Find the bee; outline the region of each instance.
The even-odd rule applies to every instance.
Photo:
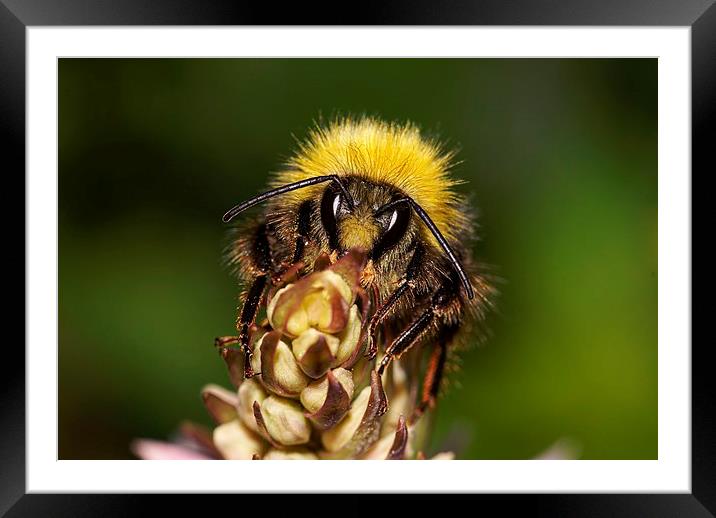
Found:
[[[239,204],[224,214],[223,221],[228,223],[245,210],[264,203],[262,213],[237,230],[228,248],[228,262],[234,266],[241,281],[248,287],[237,320],[238,342],[245,355],[245,376],[250,378],[250,333],[267,286],[295,264],[310,265],[323,253],[335,260],[356,247],[368,251],[361,282],[372,299],[372,311],[366,334],[365,355],[373,361],[381,343],[388,344],[375,368],[381,376],[392,361],[418,345],[430,349],[420,400],[414,419],[436,403],[449,353],[465,341],[467,330],[483,320],[495,292],[489,278],[472,256],[471,243],[476,234],[473,213],[465,198],[454,189],[460,182],[449,174],[454,155],[432,139],[425,138],[414,124],[391,123],[373,118],[342,118],[323,126],[316,127],[270,183],[270,189]]]

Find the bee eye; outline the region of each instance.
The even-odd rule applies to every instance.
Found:
[[[398,213],[395,209],[392,213],[391,218],[386,231],[390,231],[396,222],[398,217]]]
[[[384,228],[385,229],[372,250],[371,257],[374,260],[378,260],[383,253],[389,250],[399,243],[404,237],[407,231],[410,219],[410,209],[404,205],[400,205],[392,211],[387,224]]]
[[[321,219],[322,225],[327,235],[329,241],[329,245],[332,250],[338,249],[338,235],[337,220],[338,212],[340,208],[342,199],[340,193],[329,187],[325,192],[322,199],[320,209]]]
[[[334,217],[337,217],[338,209],[340,206],[341,201],[341,197],[340,193],[337,193],[333,201],[332,206],[333,213]]]

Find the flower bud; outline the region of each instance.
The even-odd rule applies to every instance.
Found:
[[[438,453],[431,458],[430,460],[454,460],[455,456],[454,452],[447,451],[449,452],[442,452]]]
[[[209,413],[217,424],[229,422],[237,417],[237,405],[238,401],[236,393],[227,390],[217,385],[210,384],[203,388],[201,394],[205,405]]]
[[[365,387],[353,402],[351,407],[344,419],[331,429],[323,433],[322,438],[322,442],[325,448],[330,452],[337,452],[347,445],[356,432],[360,424],[367,407],[370,394],[370,387]]]
[[[353,293],[350,287],[341,276],[329,270],[318,273],[311,283],[311,288],[315,291],[306,297],[303,305],[308,315],[309,325],[328,333],[335,333],[341,331],[346,325],[348,308],[353,299]]]
[[[276,396],[271,395],[262,402],[260,406],[261,413],[266,430],[272,439],[282,445],[289,446],[305,444],[309,441],[311,433],[311,427],[309,421],[304,415],[302,408],[297,402]]]
[[[300,400],[304,407],[311,413],[316,413],[324,404],[327,398],[329,385],[327,376],[319,380],[315,381],[307,386],[301,393]],[[346,393],[349,400],[353,398],[354,384],[351,372],[345,369],[339,368],[331,371]]]
[[[304,308],[302,308],[299,300],[294,296],[298,290],[294,284],[289,284],[275,293],[267,307],[267,316],[270,324],[273,329],[279,330],[290,336],[297,336],[309,327],[308,316]]]
[[[390,405],[387,412],[383,417],[383,426],[381,431],[381,435],[388,434],[392,436],[397,426],[402,415],[409,415],[411,411],[411,399],[408,387],[408,378],[401,360],[394,360],[392,364],[392,369],[390,374],[391,384],[387,389],[390,396]]]
[[[255,454],[262,455],[266,445],[264,441],[250,430],[249,430],[238,418],[215,427],[213,434],[213,441],[215,446],[225,459],[246,460],[252,459]]]
[[[311,326],[326,333],[336,333],[344,329],[347,319],[347,311],[354,298],[354,291],[341,275],[329,270],[313,273],[313,274],[281,289],[273,296],[267,308],[267,315],[272,328],[293,337],[298,336]]]
[[[261,404],[266,399],[267,393],[256,379],[251,378],[243,381],[239,387],[238,392],[238,414],[244,425],[256,433],[260,433],[256,421],[253,410],[254,400]]]
[[[231,347],[224,347],[219,349],[220,355],[225,362],[228,370],[229,378],[234,387],[238,387],[244,379],[244,354],[240,349]]]
[[[406,424],[405,418],[401,415],[395,427],[374,443],[362,458],[369,460],[400,460],[412,456],[412,450],[409,441],[410,432]]]
[[[380,417],[387,411],[387,402],[380,378],[376,371],[371,371],[371,385],[364,388],[355,400],[347,415],[337,425],[323,433],[322,442],[327,451],[335,457],[357,457],[373,444],[378,437],[380,428]]]
[[[340,295],[342,297],[346,304],[351,304],[355,298],[353,290],[343,277],[334,271],[330,270],[325,270],[327,271],[320,272],[320,276],[318,280],[314,282],[313,286],[320,285],[325,287],[330,285],[335,287]]]
[[[289,449],[283,450],[271,448],[262,458],[262,460],[318,460],[318,456],[314,453],[309,451],[304,448]]]
[[[331,428],[341,421],[350,408],[353,389],[352,373],[344,369],[338,369],[334,372],[329,371],[323,381],[318,383],[313,387],[305,389],[302,393],[302,401],[304,405],[311,412],[306,416],[321,430],[326,430]],[[336,374],[342,378],[342,382],[337,378]]]
[[[287,344],[279,339],[279,332],[273,331],[264,335],[256,344],[252,358],[252,367],[255,373],[261,373],[261,381],[267,389],[282,396],[297,398],[301,392],[308,384],[310,380],[302,371],[293,353]]]
[[[335,354],[335,359],[334,366],[341,365],[349,359],[353,354],[358,344],[361,333],[362,324],[357,305],[354,305],[350,308],[346,325],[338,337],[340,341]]]
[[[293,340],[292,347],[294,355],[304,373],[310,377],[315,379],[324,375],[334,363],[340,340],[335,336],[323,333],[310,327]]]

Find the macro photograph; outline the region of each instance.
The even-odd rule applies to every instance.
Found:
[[[657,58],[59,58],[58,70],[58,453],[61,460],[434,460],[657,460],[658,147]]]

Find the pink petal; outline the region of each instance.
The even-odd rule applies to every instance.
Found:
[[[136,439],[130,445],[131,450],[138,458],[146,460],[211,460],[211,457],[190,448],[167,442],[148,439]]]

